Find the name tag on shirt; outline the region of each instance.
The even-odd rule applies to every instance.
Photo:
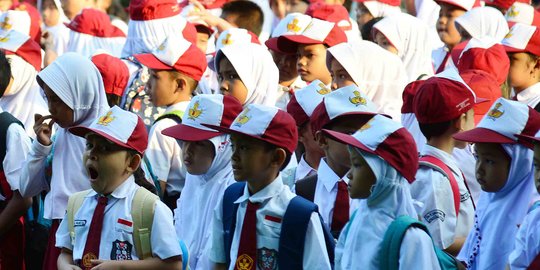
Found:
[[[81,227],[86,225],[86,220],[74,220],[73,226],[76,227]]]

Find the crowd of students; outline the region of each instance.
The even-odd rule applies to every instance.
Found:
[[[0,0],[0,269],[234,269],[241,270],[306,269],[540,269],[540,4],[523,0],[419,0],[415,1],[357,0],[352,3],[341,0],[215,0],[211,1],[143,0],[48,0],[34,1]]]

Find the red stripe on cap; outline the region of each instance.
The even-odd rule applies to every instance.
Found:
[[[280,223],[282,222],[282,219],[281,218],[268,215],[267,216],[266,214],[265,219],[273,222]]]
[[[132,227],[133,223],[130,221],[119,218],[118,218],[117,222],[120,224],[125,225],[131,227]]]

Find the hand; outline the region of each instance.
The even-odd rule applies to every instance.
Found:
[[[34,114],[35,123],[33,128],[36,135],[36,137],[39,143],[43,145],[48,146],[52,144],[51,138],[52,132],[52,127],[55,122],[51,115],[45,116],[43,116],[39,114]],[[50,119],[52,120],[48,123],[44,123],[44,121]]]
[[[189,17],[194,20],[201,20],[205,22],[209,26],[218,28],[218,31],[221,32],[233,27],[232,25],[223,19],[212,14],[197,0],[190,0],[190,3],[194,6],[194,10],[188,14],[188,18]]]
[[[90,269],[93,270],[108,270],[108,269],[112,270],[116,270],[120,269],[119,262],[120,261],[108,260],[91,260],[91,263],[96,266]]]

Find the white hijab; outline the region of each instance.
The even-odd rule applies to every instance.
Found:
[[[123,47],[126,42],[126,37],[99,37],[77,32],[69,29],[69,40],[67,46],[67,52],[75,52],[80,54],[86,57],[91,57],[97,52],[103,50],[112,55],[116,57],[120,57]]]
[[[405,68],[401,60],[395,55],[372,42],[362,40],[358,44],[342,43],[329,48],[328,49],[329,54],[340,63],[349,74],[357,86],[364,91],[367,96],[378,106],[378,113],[390,115],[394,120],[399,122],[401,117],[402,97],[402,93],[407,83],[408,79]]]
[[[215,59],[216,71],[219,72],[219,63],[223,55],[227,57],[237,72],[248,91],[247,97],[243,106],[250,104],[260,104],[268,106],[275,106],[279,79],[279,71],[275,64],[271,55],[267,49],[261,45],[252,43],[240,43],[224,47],[217,52]]]
[[[399,216],[407,215],[416,219],[417,215],[413,205],[413,200],[410,193],[410,185],[406,179],[394,168],[386,161],[376,155],[362,151],[352,147],[353,151],[358,151],[364,158],[375,175],[376,179],[376,183],[371,189],[371,194],[367,199],[361,200],[360,205],[356,212],[354,220],[349,221],[356,223],[355,226],[359,231],[356,235],[362,236],[357,238],[347,237],[343,237],[344,231],[340,237],[336,249],[336,254],[343,254],[344,249],[354,250],[354,254],[362,254],[362,256],[350,256],[336,257],[336,266],[341,265],[351,265],[350,261],[354,261],[354,265],[361,266],[370,266],[365,269],[378,269],[380,264],[379,259],[379,247],[390,224]]]
[[[434,74],[431,58],[432,47],[433,48],[430,30],[426,24],[419,19],[408,14],[403,13],[394,16],[386,17],[374,25],[373,28],[379,31],[395,46],[398,51],[398,55],[403,62],[407,71],[409,78],[409,82],[416,80],[419,76],[424,74],[430,76]]]
[[[501,42],[502,40],[509,31],[508,23],[500,11],[494,8],[485,6],[487,7],[480,7],[474,8],[459,17],[455,19],[455,23],[460,25],[462,27],[474,38],[480,39],[487,36],[493,38],[498,42]]]
[[[503,144],[503,149],[511,159],[510,168],[507,182],[500,191],[492,193],[482,192],[476,209],[475,224],[457,258],[470,264],[468,269],[505,269],[509,255],[513,249],[516,234],[519,227],[527,213],[532,196],[532,192],[535,188],[533,178],[534,173],[533,166],[533,151],[519,144]]]
[[[28,135],[32,138],[35,138],[35,134],[33,130],[34,120],[34,114],[48,115],[48,107],[41,94],[39,86],[36,80],[37,71],[34,67],[17,55],[7,55],[8,60],[9,58],[13,80],[10,92],[0,98],[0,108],[10,113],[22,122]]]
[[[399,6],[394,6],[390,5],[377,1],[365,1],[363,3],[370,13],[374,18],[392,16],[396,15],[401,13],[401,10]]]
[[[75,53],[65,53],[44,69],[38,75],[66,105],[70,107],[73,111],[74,126],[79,125],[88,126],[100,115],[109,109],[101,76],[98,70],[89,59]],[[58,128],[54,145],[54,153],[52,166],[51,189],[45,200],[45,218],[62,218],[63,215],[57,216],[53,214],[53,208],[57,209],[54,213],[64,213],[67,204],[68,196],[76,192],[91,188],[88,179],[82,160],[82,156],[85,148],[85,139],[74,135],[63,128]],[[51,205],[51,194],[65,194],[65,205]]]

